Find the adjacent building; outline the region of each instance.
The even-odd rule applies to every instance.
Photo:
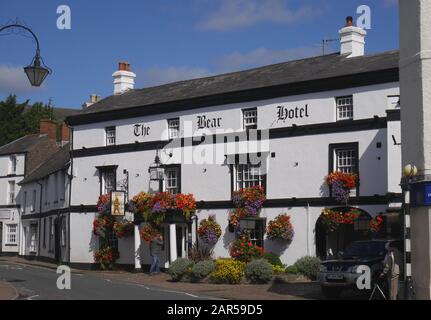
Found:
[[[0,247],[0,254],[18,254],[19,248],[19,240],[21,232],[20,227],[20,203],[17,199],[20,189],[19,182],[27,176],[41,164],[48,157],[56,151],[58,147],[56,142],[55,129],[50,121],[41,121],[40,134],[27,135],[8,144],[0,147]],[[26,201],[29,203],[33,202],[32,194],[28,194]]]

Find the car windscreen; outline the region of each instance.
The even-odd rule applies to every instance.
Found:
[[[356,242],[347,247],[343,255],[343,257],[347,258],[352,257],[375,257],[384,256],[386,252],[385,246],[385,242],[375,242],[369,241],[371,242]]]

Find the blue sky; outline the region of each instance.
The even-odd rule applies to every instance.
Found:
[[[54,105],[60,107],[80,108],[92,92],[105,97],[111,95],[113,90],[112,75],[119,61],[128,61],[137,76],[135,88],[243,69],[320,54],[322,38],[338,38],[337,32],[344,24],[346,15],[355,15],[358,5],[367,5],[371,7],[372,19],[372,29],[368,31],[366,53],[373,53],[399,48],[398,31],[398,13],[397,0],[189,0],[124,0],[120,1],[50,0],[0,0],[0,25],[4,25],[17,18],[33,29],[41,43],[41,54],[47,65],[55,72],[49,76],[41,88],[31,88],[21,68],[30,63],[35,51],[34,41],[22,34],[12,34],[4,32],[0,35],[0,100],[10,93],[17,93],[19,101],[27,100],[47,102],[51,98]],[[71,8],[71,30],[57,30],[57,6],[65,4]],[[331,45],[330,51],[339,51],[338,42]]]

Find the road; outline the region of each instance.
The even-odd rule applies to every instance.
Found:
[[[15,287],[20,295],[18,299],[37,300],[206,300],[211,298],[187,293],[130,283],[111,280],[82,273],[71,273],[71,290],[59,290],[56,285],[58,276],[54,270],[5,262],[0,262],[0,280],[8,283]]]

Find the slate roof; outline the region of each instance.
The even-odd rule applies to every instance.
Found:
[[[66,167],[70,160],[70,151],[69,153],[70,146],[68,142],[56,152],[47,159],[41,164],[30,174],[19,183],[19,185],[27,184],[41,179]]]
[[[5,145],[0,147],[0,155],[16,154],[29,152],[39,143],[45,140],[49,141],[48,135],[35,134],[27,135],[11,142]]]
[[[262,67],[243,71],[172,83],[154,87],[130,90],[120,95],[110,96],[81,111],[77,115],[66,118],[73,121],[74,117],[78,117],[97,113],[139,107],[152,106],[177,101],[186,101],[192,99],[270,87],[300,83],[316,80],[327,79],[386,70],[398,69],[399,57],[399,50],[350,58],[338,53],[282,63]]]

